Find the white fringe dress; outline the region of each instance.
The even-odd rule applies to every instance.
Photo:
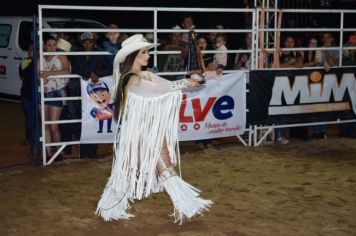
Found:
[[[100,215],[106,221],[114,219],[129,219],[134,216],[130,213],[130,203],[136,199],[140,200],[146,198],[152,193],[161,192],[165,190],[172,200],[174,207],[173,215],[176,221],[182,223],[184,219],[190,219],[195,216],[201,214],[212,205],[212,201],[199,198],[200,191],[183,180],[177,175],[167,173],[163,176],[158,174],[157,168],[160,158],[163,142],[166,141],[171,163],[175,166],[178,165],[180,174],[180,161],[178,137],[179,112],[182,94],[180,89],[186,88],[187,82],[183,80],[170,82],[150,72],[141,72],[137,77],[131,78],[128,86],[126,98],[120,114],[121,120],[121,130],[116,132],[114,147],[114,155],[111,174],[97,207],[96,214]]]

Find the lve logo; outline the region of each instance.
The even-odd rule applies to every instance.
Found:
[[[225,120],[230,118],[233,116],[232,111],[235,106],[235,102],[231,96],[225,95],[219,98],[215,97],[209,97],[208,101],[204,104],[201,104],[200,98],[194,98],[190,100],[190,103],[188,103],[186,94],[184,94],[180,110],[180,123],[187,123],[200,122],[204,121],[206,117],[210,110],[211,110],[214,117],[218,120]],[[187,114],[187,105],[191,105],[193,114]],[[187,130],[187,126],[183,124],[180,129],[183,131]],[[194,129],[197,130],[201,127],[198,123],[194,125]]]

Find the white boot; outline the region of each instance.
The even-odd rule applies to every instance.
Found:
[[[103,221],[109,221],[113,219],[117,220],[120,219],[127,219],[127,220],[135,216],[129,213],[128,213],[130,206],[127,192],[122,191],[116,191],[115,189],[111,188],[111,185],[107,185],[102,195],[97,207],[96,214],[100,216],[105,220]]]
[[[169,195],[173,203],[174,207],[174,211],[172,215],[175,217],[175,223],[179,221],[182,225],[184,218],[189,219],[188,220],[197,215],[201,215],[205,211],[209,209],[213,203],[211,200],[206,200],[199,197],[200,190],[192,186],[185,182],[182,178],[178,176],[174,170],[173,166],[165,168],[160,177],[160,181],[168,195]]]

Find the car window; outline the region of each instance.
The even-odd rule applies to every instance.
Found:
[[[18,40],[18,44],[21,49],[25,51],[27,51],[29,45],[32,41],[32,31],[33,25],[32,21],[22,21],[20,24],[19,35]]]
[[[0,47],[5,48],[8,46],[11,34],[11,29],[12,29],[11,25],[4,24],[0,24]]]

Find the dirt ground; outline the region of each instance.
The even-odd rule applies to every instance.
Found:
[[[257,148],[248,148],[230,140],[213,142],[214,147],[207,149],[197,148],[192,142],[182,143],[182,175],[185,180],[202,190],[202,197],[210,199],[215,203],[209,212],[181,226],[174,223],[168,216],[173,206],[165,193],[154,194],[148,199],[132,203],[132,210],[135,216],[132,220],[105,222],[94,214],[97,202],[109,176],[111,168],[111,155],[103,151],[103,158],[92,160],[80,160],[72,157],[66,160],[47,167],[38,167],[28,160],[26,147],[21,145],[23,138],[23,119],[19,104],[0,102],[7,116],[1,116],[0,181],[0,235],[149,235],[169,236],[173,235],[188,236],[213,235],[220,236],[301,235],[306,236],[323,235],[356,235],[356,140],[334,137],[323,140],[300,141],[295,139],[288,145],[270,145]]]

